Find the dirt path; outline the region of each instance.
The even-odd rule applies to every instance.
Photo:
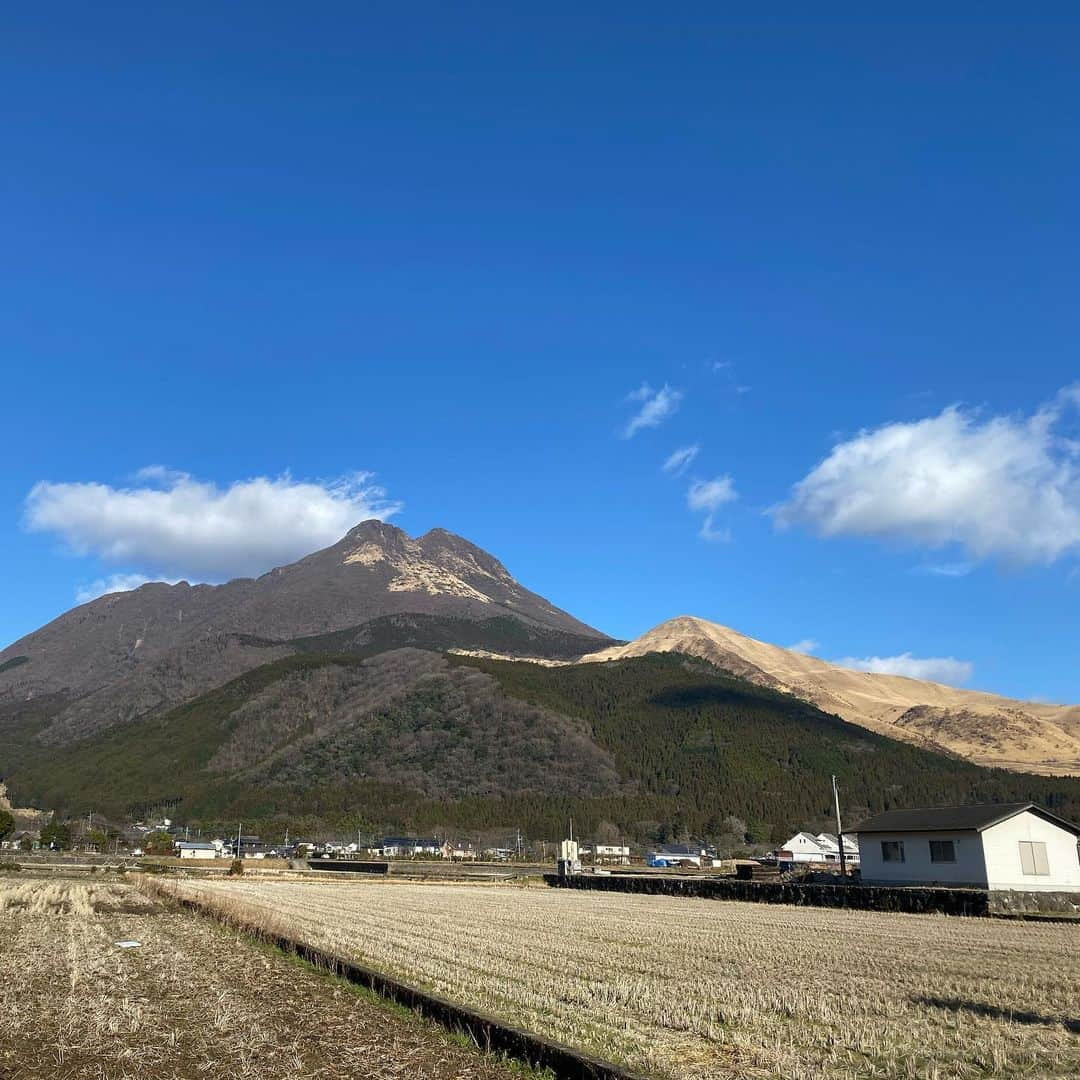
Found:
[[[27,883],[21,882],[19,903],[3,904],[13,887],[0,881],[0,1079],[43,1080],[227,1077],[232,1080],[304,1077],[427,1078],[431,1080],[507,1080],[516,1074],[454,1041],[440,1029],[384,1007],[348,987],[273,952],[263,950],[205,920],[161,908],[124,912],[127,886],[69,886],[50,908],[48,891],[60,886],[43,881],[30,890],[34,903],[26,905]],[[116,943],[129,939],[142,944],[123,950]]]

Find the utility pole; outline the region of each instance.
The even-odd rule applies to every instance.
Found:
[[[837,781],[835,775],[832,775],[832,782],[839,854],[842,879],[843,883],[847,884],[847,863],[843,837]]]
[[[240,860],[241,856],[241,845],[242,825],[242,821],[238,826],[237,841],[235,857]]]

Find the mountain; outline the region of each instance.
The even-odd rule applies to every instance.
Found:
[[[400,648],[364,658],[310,653],[273,661],[170,711],[24,756],[8,779],[19,799],[76,816],[90,811],[113,818],[168,810],[175,819],[212,829],[257,822],[263,834],[356,830],[469,831],[522,828],[527,836],[558,838],[572,815],[578,830],[650,840],[691,835],[716,840],[745,832],[764,843],[776,843],[808,824],[824,827],[831,807],[831,776],[836,774],[851,818],[897,806],[1032,799],[1067,816],[1080,816],[1080,780],[995,771],[864,730],[795,698],[728,675],[702,661],[676,654],[652,654],[608,663],[547,666]]]
[[[239,579],[220,586],[151,583],[129,592],[107,595],[75,608],[0,652],[0,728],[36,719],[35,738],[55,745],[168,709],[256,667],[305,651],[326,651],[327,634],[349,637],[354,645],[368,638],[391,644],[425,644],[433,634],[440,646],[448,637],[513,653],[522,647],[532,654],[571,656],[611,640],[518,583],[497,559],[461,537],[437,528],[415,539],[396,527],[372,519],[355,527],[337,544],[254,579]],[[410,625],[393,625],[398,615],[413,620]],[[354,651],[341,640],[333,646],[340,651]]]
[[[581,662],[602,662],[655,653],[674,652],[699,657],[749,682],[786,693],[879,734],[961,756],[978,764],[1055,775],[1080,775],[1080,707],[1021,702],[987,693],[960,689],[907,677],[855,671],[747,637],[729,628],[702,619],[683,616],[664,622],[628,644],[610,647],[582,656]]]
[[[925,803],[1031,799],[1067,815],[1080,815],[1080,780],[1011,773],[962,760],[915,730],[913,710],[976,708],[949,688],[853,673],[754,641],[699,620],[675,620],[629,645],[618,644],[521,586],[493,556],[441,529],[414,539],[393,526],[365,521],[333,546],[265,575],[220,586],[148,585],[78,607],[0,653],[0,777],[17,803],[121,819],[163,810],[188,824],[216,828],[241,820],[269,832],[367,828],[423,831],[520,827],[532,834],[556,838],[571,815],[580,828],[648,840],[693,834],[706,839],[739,832],[734,817],[765,842],[782,841],[793,826],[825,825],[834,773],[852,813]],[[840,719],[845,711],[877,726],[875,732]]]

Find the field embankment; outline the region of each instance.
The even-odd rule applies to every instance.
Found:
[[[358,962],[541,1034],[658,1076],[676,1078],[786,1077],[795,1080],[830,1078],[1075,1077],[1080,1071],[1080,934],[1074,926],[1020,924],[857,911],[795,908],[570,891],[358,881],[324,884],[253,882],[162,882],[154,884]]]

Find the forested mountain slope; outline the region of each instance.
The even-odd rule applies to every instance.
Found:
[[[276,660],[170,712],[104,731],[69,747],[44,749],[29,742],[8,781],[17,800],[71,812],[136,813],[147,807],[171,806],[182,820],[215,824],[240,818],[280,825],[454,830],[517,825],[534,835],[560,836],[571,813],[585,831],[605,821],[630,836],[717,835],[729,814],[744,819],[763,840],[785,839],[788,830],[828,812],[831,774],[838,775],[851,814],[909,805],[1032,798],[1067,816],[1080,817],[1080,781],[991,770],[865,731],[793,698],[723,674],[708,664],[674,655],[651,655],[608,664],[554,667],[452,656],[408,648],[368,656],[300,655]]]

